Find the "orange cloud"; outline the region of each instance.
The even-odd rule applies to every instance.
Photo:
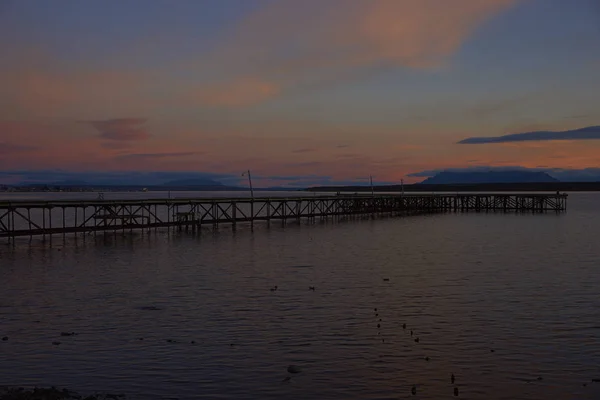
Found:
[[[218,105],[238,105],[247,101],[232,101],[231,93],[241,92],[245,99],[248,91],[257,92],[251,103],[278,95],[285,88],[322,80],[336,80],[355,71],[384,66],[419,68],[430,68],[442,65],[484,21],[514,4],[517,0],[332,0],[326,2],[311,0],[277,0],[244,19],[222,43],[219,50],[210,56],[211,67],[220,74],[228,75],[231,83],[213,89],[209,97]],[[249,76],[261,83],[257,90],[243,80],[239,82],[239,76]]]
[[[8,49],[7,61],[0,66],[0,118],[69,118],[75,115],[86,118],[93,118],[99,115],[113,115],[130,111],[135,112],[141,108],[148,106],[148,99],[140,96],[144,83],[148,81],[148,74],[144,71],[130,72],[126,70],[112,70],[66,62],[48,53],[34,49],[15,48]]]

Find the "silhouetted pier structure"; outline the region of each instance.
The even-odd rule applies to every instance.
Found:
[[[175,227],[195,230],[207,225],[250,223],[261,221],[316,219],[324,219],[343,216],[368,215],[387,215],[398,216],[450,212],[559,212],[567,210],[567,194],[458,194],[385,194],[381,195],[347,194],[331,196],[308,196],[281,198],[210,198],[127,200],[106,200],[28,201],[0,202],[0,237],[34,236],[59,234]]]

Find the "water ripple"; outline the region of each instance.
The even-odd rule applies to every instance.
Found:
[[[81,392],[122,392],[134,399],[257,399],[342,399],[452,398],[456,386],[462,399],[600,399],[600,384],[590,380],[599,377],[600,350],[598,249],[589,229],[600,221],[596,194],[572,195],[568,214],[504,216],[500,214],[439,215],[399,219],[365,220],[306,226],[293,224],[262,229],[198,237],[158,233],[142,236],[103,235],[83,241],[70,238],[53,245],[26,245],[0,249],[0,337],[9,337],[0,343],[0,384],[66,386]],[[285,381],[289,364],[301,366],[302,372]],[[60,332],[77,332],[75,336],[61,336]],[[414,384],[418,395],[410,394]]]

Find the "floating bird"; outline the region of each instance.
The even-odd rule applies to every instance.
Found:
[[[270,291],[272,291],[272,292],[277,290],[278,288],[277,284],[276,286],[275,286],[271,288],[270,287]]]
[[[454,396],[458,396],[459,395],[459,391],[457,387],[455,387],[454,390]]]
[[[453,374],[451,374],[451,383],[454,384],[455,380],[455,375]]]
[[[410,334],[412,336],[413,336],[413,332],[411,329]]]
[[[313,286],[309,286],[309,290],[315,291],[315,287]]]
[[[411,391],[412,395],[416,395],[416,385],[413,385]]]
[[[425,358],[426,361],[429,361],[430,359],[427,355]]]
[[[377,328],[380,328],[380,324],[377,324]]]
[[[593,378],[591,381],[595,383],[600,383],[600,379],[597,378]]]
[[[419,343],[419,338],[418,337],[413,340],[417,343]]]
[[[374,308],[375,313],[377,310],[377,308]]]
[[[138,338],[140,341],[143,341],[144,339],[145,338],[142,337]]]
[[[53,341],[52,344],[55,345],[59,345],[62,343],[58,341]]]
[[[402,325],[403,329],[406,329],[406,323],[405,323]]]
[[[291,373],[295,374],[296,373],[300,373],[302,371],[300,367],[293,365],[289,365],[287,369],[288,372]]]
[[[191,343],[192,344],[196,344],[196,342],[192,340]]]
[[[70,336],[74,336],[75,334],[75,332],[62,332],[61,331],[60,336],[65,336],[63,337]]]
[[[390,279],[388,278],[384,278],[383,281],[390,281]]]
[[[537,379],[539,381],[543,380],[544,379],[540,376],[538,376]]]
[[[492,349],[489,351],[493,353],[496,351],[493,349]]]
[[[7,336],[3,336],[5,337],[2,337],[2,341],[8,341],[8,337]]]

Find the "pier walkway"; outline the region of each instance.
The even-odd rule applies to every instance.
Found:
[[[195,198],[140,200],[108,200],[26,201],[0,202],[0,238],[105,231],[111,231],[173,227],[196,230],[205,225],[251,223],[261,221],[313,219],[357,215],[410,215],[449,212],[560,212],[566,210],[567,194],[464,194],[402,194],[368,195],[362,194],[327,196],[272,197],[238,198]]]

